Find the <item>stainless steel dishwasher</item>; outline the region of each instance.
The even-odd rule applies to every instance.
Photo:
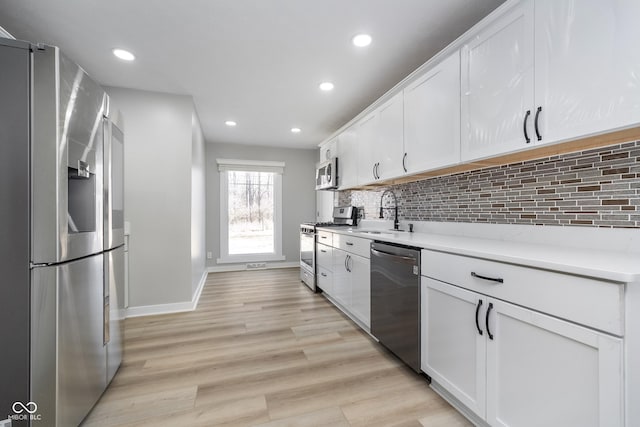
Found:
[[[416,372],[420,371],[420,249],[375,241],[371,245],[371,333],[388,349],[402,360]]]

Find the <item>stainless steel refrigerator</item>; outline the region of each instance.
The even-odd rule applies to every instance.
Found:
[[[123,267],[123,137],[121,120],[112,107],[104,90],[57,48],[0,38],[0,233],[0,297],[3,307],[0,311],[0,420],[11,418],[13,426],[78,426],[104,391],[121,362]]]

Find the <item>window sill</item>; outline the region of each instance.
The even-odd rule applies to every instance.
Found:
[[[217,264],[226,264],[236,263],[257,262],[280,261],[286,261],[286,257],[282,255],[272,254],[245,254],[241,255],[233,255],[226,257],[221,257],[216,260]]]

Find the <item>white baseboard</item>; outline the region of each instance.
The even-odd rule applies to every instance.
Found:
[[[221,272],[243,271],[247,270],[245,262],[241,264],[236,264],[220,266],[216,266],[208,267],[207,271],[210,273]],[[294,262],[267,262],[266,269],[291,268],[300,266],[300,261]]]
[[[198,286],[193,296],[191,301],[163,304],[143,306],[128,307],[126,311],[126,318],[154,315],[176,313],[194,311],[197,307],[199,300],[207,278],[208,272],[206,271],[203,273]]]

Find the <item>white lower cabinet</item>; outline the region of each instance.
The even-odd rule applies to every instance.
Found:
[[[352,282],[350,273],[348,269],[349,254],[345,251],[335,248],[333,250],[333,291],[331,295],[337,302],[347,308],[351,306]]]
[[[623,340],[607,334],[436,280],[422,277],[422,369],[440,386],[488,425],[509,427],[540,426],[586,427],[591,426],[611,427],[624,425],[623,406]]]
[[[331,245],[317,243],[318,279],[318,285],[335,305],[367,330],[370,326],[370,261],[368,257],[370,240],[342,234],[319,231],[318,236],[324,237],[323,241]]]
[[[364,324],[367,328],[370,327],[370,259],[339,249],[333,248],[333,284],[331,296],[338,303],[351,315]]]
[[[482,418],[485,418],[486,374],[486,343],[485,336],[478,333],[475,326],[476,308],[482,299],[478,294],[422,276],[421,293],[422,320],[421,331],[421,368],[425,372],[468,408]]]
[[[368,327],[370,327],[370,259],[355,255],[350,255],[349,263],[352,285],[351,284],[352,296],[352,302],[351,306],[352,314]]]

